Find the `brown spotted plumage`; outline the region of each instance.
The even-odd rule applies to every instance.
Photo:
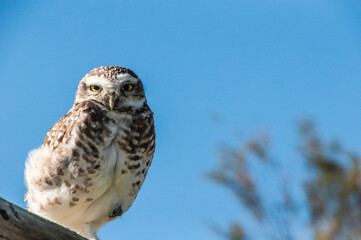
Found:
[[[121,215],[129,209],[137,195],[144,181],[153,158],[155,147],[155,135],[153,114],[146,101],[142,82],[135,73],[128,69],[121,67],[112,66],[97,68],[91,71],[80,81],[73,106],[68,113],[57,122],[48,132],[42,145],[37,149],[30,152],[26,165],[25,176],[28,192],[26,196],[29,210],[35,213],[66,226],[91,239],[97,239],[96,233],[101,226]]]

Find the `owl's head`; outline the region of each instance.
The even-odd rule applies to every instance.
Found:
[[[115,66],[101,66],[103,67],[96,68],[87,73],[78,85],[75,102],[87,101],[92,100],[97,102],[112,110],[120,109],[128,107],[141,108],[146,101],[142,82],[134,72],[126,68]]]

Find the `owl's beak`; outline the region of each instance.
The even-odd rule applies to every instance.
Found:
[[[113,111],[114,107],[114,97],[111,95],[109,99],[109,105],[110,111]]]

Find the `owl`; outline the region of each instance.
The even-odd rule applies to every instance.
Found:
[[[90,239],[98,239],[97,232],[100,227],[124,214],[132,205],[144,181],[152,161],[155,149],[155,135],[153,113],[147,104],[142,82],[134,72],[124,67],[112,66],[104,66],[92,70],[83,77],[78,86],[74,103],[70,111],[57,122],[48,132],[41,146],[37,149],[31,151],[25,165],[25,180],[28,191],[25,198],[29,211],[65,226]]]

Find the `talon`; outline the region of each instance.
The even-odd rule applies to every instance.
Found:
[[[122,207],[120,205],[116,205],[113,209],[113,210],[109,215],[109,217],[114,217],[121,216],[123,213]]]

